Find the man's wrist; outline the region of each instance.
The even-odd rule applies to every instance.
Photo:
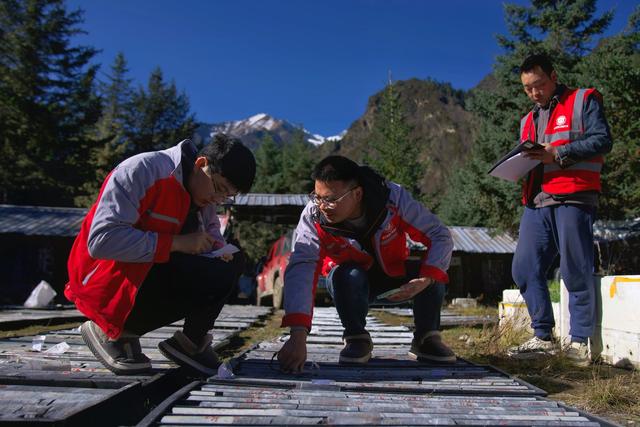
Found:
[[[560,146],[556,148],[554,160],[561,168],[565,168],[575,163],[575,161],[571,160],[569,157],[568,149],[564,146]]]
[[[173,252],[180,251],[180,236],[178,235],[173,235],[172,238],[172,240],[170,248],[170,252]]]
[[[306,339],[309,333],[309,331],[306,327],[302,326],[291,326],[290,329],[290,334],[293,338],[293,336],[299,337],[303,337]]]

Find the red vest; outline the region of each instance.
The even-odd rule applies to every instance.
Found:
[[[323,249],[323,257],[321,261],[322,264],[320,274],[324,276],[328,275],[332,268],[345,262],[353,262],[367,270],[373,265],[373,258],[367,253],[358,249],[351,244],[343,237],[333,235],[324,230],[319,223],[314,223],[315,227]]]
[[[170,176],[156,181],[154,185],[147,189],[145,196],[139,202],[139,220],[134,226],[140,230],[151,231],[159,233],[156,259],[152,262],[125,262],[106,259],[93,259],[88,251],[87,240],[96,209],[109,177],[106,178],[97,201],[92,207],[85,218],[71,251],[68,261],[69,281],[66,285],[64,293],[69,300],[75,303],[79,310],[103,329],[109,337],[116,338],[120,336],[127,318],[133,307],[138,290],[154,263],[168,261],[173,236],[179,233],[187,215],[190,204],[190,195],[174,177]],[[178,218],[175,222],[163,220],[156,214],[161,212],[163,217]],[[92,286],[86,286],[89,281]]]
[[[593,94],[601,100],[601,95],[594,89],[566,89],[558,103],[551,113],[543,138],[539,142],[544,144],[549,143],[554,146],[561,146],[582,138],[584,132],[583,115],[583,106],[588,96]],[[581,161],[563,169],[557,163],[545,164],[542,182],[542,191],[549,194],[569,194],[581,191],[593,190],[597,191],[601,190],[600,174],[604,160],[602,155],[598,155]],[[528,140],[536,142],[537,136],[536,126],[533,118],[533,110],[521,119],[520,134],[521,143]],[[523,203],[526,204],[533,178],[531,172],[523,188]]]
[[[391,277],[400,277],[405,275],[405,261],[409,255],[406,233],[414,240],[422,243],[428,247],[432,246],[429,238],[406,222],[401,218],[396,207],[387,207],[392,213],[390,218],[383,223],[384,227],[376,232],[372,238],[372,245],[378,248],[379,256],[378,260],[384,272]],[[324,230],[319,223],[314,223],[323,251],[321,274],[326,275],[336,266],[348,262],[352,262],[367,270],[374,264],[374,258],[370,254],[356,247],[344,237],[334,235]],[[443,283],[448,282],[448,277],[441,278]]]

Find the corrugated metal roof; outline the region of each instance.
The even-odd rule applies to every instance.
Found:
[[[454,242],[454,251],[474,253],[515,253],[516,241],[507,234],[503,234],[492,236],[488,228],[480,227],[473,227],[451,226],[450,229]]]
[[[78,232],[82,221],[88,210],[83,208],[65,208],[53,207],[31,206],[0,205],[0,233],[14,233],[28,235],[51,236],[75,236]]]
[[[640,236],[640,217],[633,219],[615,221],[605,221],[599,220],[594,223],[594,236],[595,240],[600,242],[607,241],[626,240],[631,238]]]
[[[240,206],[298,206],[305,207],[309,200],[308,195],[304,194],[277,194],[255,193],[241,194],[237,196],[234,204]]]
[[[0,205],[0,233],[14,233],[28,235],[51,236],[75,236],[78,232],[82,221],[87,212],[85,208],[68,208],[33,206]],[[516,245],[516,241],[506,234],[491,236],[488,228],[478,227],[467,227],[451,226],[450,228],[453,238],[455,251],[474,253],[514,253]],[[307,196],[303,194],[267,194],[251,193],[236,197],[236,204],[247,206],[305,206],[308,200]]]
[[[26,235],[72,237],[76,236],[79,232],[82,221],[89,209],[84,208],[69,208],[34,206],[0,205],[0,234],[8,234],[13,233]],[[221,230],[223,233],[228,223],[229,215],[218,215],[221,225]]]

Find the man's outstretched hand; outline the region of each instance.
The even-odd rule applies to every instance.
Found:
[[[433,283],[433,279],[426,277],[421,277],[419,278],[413,279],[408,282],[400,287],[400,291],[386,298],[390,301],[397,302],[408,300],[412,298]]]
[[[306,346],[307,332],[303,330],[292,330],[289,339],[278,352],[278,360],[282,371],[288,373],[298,373],[302,372],[307,356],[307,350]]]

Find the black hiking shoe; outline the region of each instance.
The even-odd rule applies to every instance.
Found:
[[[339,363],[348,363],[365,364],[370,360],[373,347],[370,335],[367,333],[344,337],[345,347],[341,350],[339,358]]]
[[[142,353],[139,337],[135,336],[122,336],[116,340],[110,339],[97,324],[91,321],[87,321],[81,325],[80,330],[84,341],[97,359],[108,369],[118,375],[131,375],[143,373],[151,370],[151,366],[150,359]]]
[[[456,363],[456,354],[447,346],[443,342],[439,331],[429,331],[421,339],[414,338],[408,355],[419,361],[430,361],[450,363]]]
[[[194,344],[182,331],[176,331],[172,337],[159,343],[158,347],[161,353],[166,357],[181,366],[187,367],[201,375],[212,376],[216,374],[218,368],[221,363],[217,355],[211,346],[212,338],[210,334],[205,335],[201,341],[200,345]]]

